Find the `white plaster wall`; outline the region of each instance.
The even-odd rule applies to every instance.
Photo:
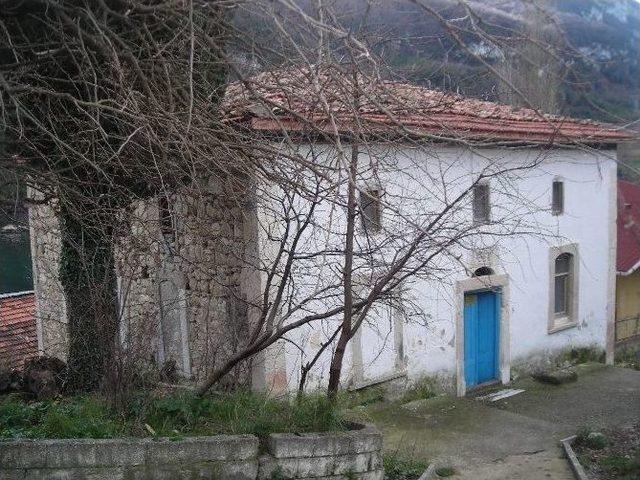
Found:
[[[615,246],[615,209],[611,208],[616,179],[615,151],[546,150],[538,149],[471,149],[451,147],[429,147],[429,150],[408,148],[394,154],[395,160],[386,159],[377,179],[366,179],[369,153],[361,153],[361,183],[380,182],[387,193],[384,221],[397,222],[389,209],[420,219],[441,209],[443,198],[453,198],[470,185],[484,167],[490,170],[512,167],[516,170],[491,180],[492,219],[499,222],[486,234],[465,239],[436,261],[439,270],[411,283],[404,293],[407,311],[403,313],[403,362],[396,362],[397,347],[394,343],[394,324],[389,310],[377,309],[355,343],[361,344],[363,377],[368,381],[405,369],[410,380],[426,375],[454,376],[456,367],[455,326],[457,301],[454,284],[469,277],[469,272],[486,263],[481,258],[489,258],[496,273],[508,275],[510,291],[510,348],[511,364],[542,361],[562,349],[577,346],[595,346],[605,349],[607,322],[609,312],[608,283],[614,272],[609,253]],[[572,243],[579,244],[579,317],[577,327],[549,334],[549,248]],[[330,335],[337,323],[325,322],[296,330],[289,338],[294,342],[286,347],[286,367],[290,389],[297,385],[300,366]],[[550,211],[552,181],[557,178],[565,182],[565,213],[554,217]],[[308,389],[324,387],[328,376],[329,351],[321,359],[310,377]],[[450,223],[469,222],[472,216],[470,198],[451,214]],[[358,373],[349,350],[345,363],[343,383],[353,382]],[[332,222],[338,231],[344,211],[321,212],[327,224]],[[370,155],[376,156],[385,151],[382,147]]]

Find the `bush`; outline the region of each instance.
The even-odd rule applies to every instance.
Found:
[[[578,431],[576,437],[576,445],[581,446],[595,450],[600,450],[604,448],[608,445],[608,441],[604,435],[598,432],[593,431],[590,427],[582,426]]]
[[[112,410],[104,400],[97,396],[77,397],[55,401],[27,403],[15,397],[10,397],[0,402],[0,438],[109,438],[125,436],[162,436],[175,437],[223,434],[253,434],[262,436],[275,432],[301,432],[342,430],[346,428],[340,411],[323,396],[303,396],[291,402],[269,398],[263,395],[247,392],[201,397],[185,392],[171,395],[152,395],[140,393],[134,396],[123,413],[119,414]]]

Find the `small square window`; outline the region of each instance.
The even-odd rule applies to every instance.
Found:
[[[490,188],[488,184],[478,184],[473,187],[473,220],[477,223],[488,223],[490,220]]]
[[[561,181],[554,181],[552,185],[552,215],[561,215],[564,211],[564,183]]]
[[[382,191],[378,189],[372,189],[368,190],[365,190],[360,193],[360,208],[362,215],[362,225],[366,232],[377,232],[381,230],[382,226],[382,214],[381,199]]]

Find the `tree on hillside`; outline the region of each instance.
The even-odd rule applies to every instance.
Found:
[[[561,100],[560,95],[566,70],[562,53],[564,49],[562,34],[556,22],[544,5],[537,3],[527,3],[525,7],[525,23],[520,36],[512,40],[512,44],[501,52],[501,62],[499,69],[504,77],[512,85],[507,85],[505,81],[499,81],[500,101],[517,106],[529,106],[546,113],[559,113]],[[524,99],[515,92],[513,86],[523,93]]]

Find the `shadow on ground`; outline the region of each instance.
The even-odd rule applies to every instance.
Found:
[[[405,457],[431,461],[456,467],[459,473],[453,478],[482,480],[521,479],[573,479],[558,444],[559,440],[575,433],[580,426],[587,425],[596,427],[628,425],[640,420],[640,371],[594,364],[578,366],[578,382],[558,386],[544,385],[527,378],[513,385],[525,389],[524,393],[493,403],[476,400],[472,393],[465,398],[438,397],[413,403],[411,409],[394,404],[376,404],[367,407],[357,414],[376,424],[385,434],[385,449]]]

